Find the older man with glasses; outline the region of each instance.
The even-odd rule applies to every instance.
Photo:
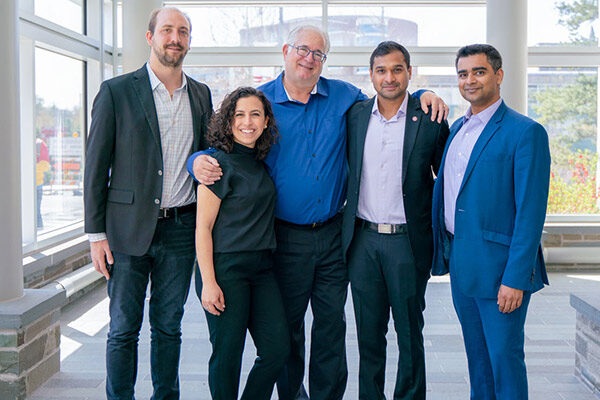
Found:
[[[303,384],[305,357],[304,319],[310,301],[314,318],[312,327],[309,372],[310,399],[334,400],[342,398],[346,387],[347,371],[345,348],[345,321],[344,308],[347,296],[348,272],[343,260],[341,242],[342,210],[346,197],[347,172],[346,147],[346,112],[357,101],[367,98],[357,87],[343,81],[324,78],[321,74],[330,46],[328,35],[316,26],[300,26],[291,31],[287,42],[283,47],[284,71],[274,80],[259,87],[271,102],[280,134],[280,141],[273,146],[265,162],[277,188],[276,221],[277,249],[275,253],[275,273],[282,293],[292,341],[290,358],[277,384],[280,400],[308,398]],[[220,171],[215,160],[206,155],[195,154],[188,160],[188,169],[201,183],[210,184],[220,177]],[[427,111],[427,104],[432,105],[432,115],[437,115],[440,122],[448,111],[446,105],[430,91],[421,96],[422,108]]]

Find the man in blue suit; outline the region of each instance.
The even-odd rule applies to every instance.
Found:
[[[433,194],[434,257],[432,273],[438,275],[450,273],[453,302],[462,327],[468,362],[472,399],[528,399],[526,370],[524,359],[524,323],[531,294],[548,283],[540,242],[545,216],[549,186],[550,158],[547,133],[541,125],[507,107],[500,97],[500,87],[503,77],[501,56],[493,46],[476,44],[461,48],[457,53],[456,62],[460,93],[471,105],[465,116],[452,125]]]

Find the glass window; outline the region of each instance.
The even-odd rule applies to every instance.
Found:
[[[555,1],[541,0],[528,0],[528,46],[541,46],[546,45],[550,46],[563,45],[598,46],[598,35],[600,31],[600,24],[598,20],[598,2],[586,0],[559,0]]]
[[[213,105],[216,110],[219,107],[224,97],[235,89],[241,86],[248,86],[257,87],[273,79],[278,76],[282,69],[281,67],[216,67],[185,66],[184,69],[186,74],[199,81],[208,84],[211,90]]]
[[[306,6],[234,5],[205,6],[180,4],[172,3],[186,13],[192,21],[192,46],[208,47],[219,46],[227,47],[236,46],[282,46],[286,40],[288,31],[298,25],[308,23],[319,26],[321,25],[322,6]]]
[[[456,46],[465,44],[485,41],[486,18],[485,7],[477,5],[471,6],[459,5],[435,6],[408,6],[396,5],[376,6],[370,4],[351,6],[341,6],[331,5],[328,9],[328,29],[331,40],[333,46],[374,46],[384,40],[395,40],[407,46]],[[476,23],[465,24],[464,21],[476,21]]]
[[[82,191],[84,135],[83,78],[84,62],[40,48],[35,48],[35,87],[36,171],[37,229],[38,235],[56,230],[83,220],[83,200]]]
[[[34,7],[35,14],[45,19],[81,34],[84,34],[84,15],[83,0],[35,0]]]
[[[111,64],[105,63],[104,66],[104,80],[110,79],[114,77],[114,72],[113,65]]]
[[[110,46],[114,45],[113,44],[113,0],[103,0],[103,17],[104,25],[103,29],[104,35],[104,43]]]
[[[116,19],[117,27],[117,46],[122,49],[123,45],[123,5],[122,1],[118,1],[117,4],[117,14]]]
[[[550,193],[548,207],[548,214],[600,214],[598,183],[600,179],[597,166],[597,145],[598,135],[597,126],[598,68],[577,68],[545,67],[543,68],[530,68],[528,74],[528,114],[545,127],[549,134],[552,159],[552,170],[550,182]]]

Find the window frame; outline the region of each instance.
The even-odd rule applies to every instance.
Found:
[[[116,47],[104,43],[105,17],[104,0],[83,0],[83,21],[84,35],[34,14],[34,0],[20,0],[19,5],[19,30],[21,51],[20,82],[21,121],[31,121],[21,124],[21,159],[22,175],[21,184],[23,225],[23,253],[24,257],[44,249],[70,240],[83,234],[83,218],[49,233],[38,235],[35,218],[35,95],[35,48],[37,47],[82,61],[83,69],[82,91],[83,95],[83,130],[81,134],[85,149],[91,116],[92,103],[101,83],[105,78],[105,64],[116,74],[119,57]],[[117,37],[117,26],[116,22],[118,1],[112,0],[112,7],[105,13],[111,13],[113,22],[111,35],[114,45]],[[81,162],[85,162],[84,154]]]

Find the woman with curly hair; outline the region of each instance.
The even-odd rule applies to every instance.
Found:
[[[218,150],[213,155],[220,164],[224,176],[211,186],[198,185],[197,197],[196,249],[199,268],[196,272],[196,291],[206,312],[213,352],[209,361],[209,387],[214,400],[236,400],[238,393],[242,355],[247,329],[251,335],[257,349],[257,357],[248,378],[241,398],[251,400],[270,399],[274,385],[289,354],[289,340],[287,324],[280,293],[272,271],[272,252],[275,248],[274,211],[276,194],[275,187],[261,160],[266,156],[277,135],[277,131],[270,103],[261,91],[248,87],[241,87],[229,94],[211,121],[207,138],[210,145]]]

